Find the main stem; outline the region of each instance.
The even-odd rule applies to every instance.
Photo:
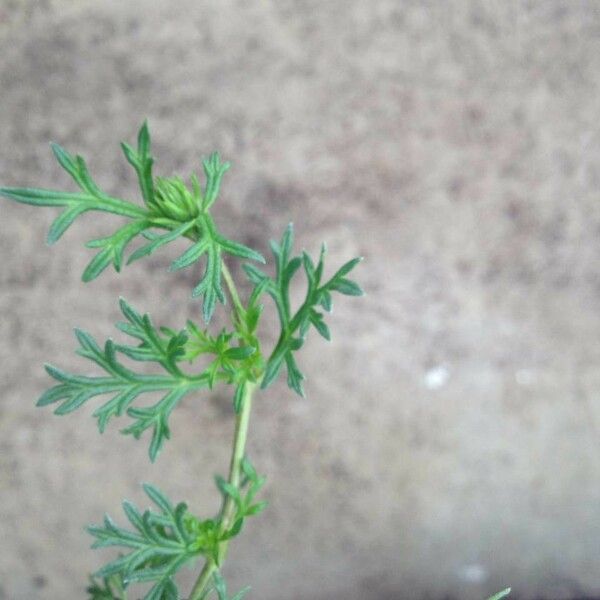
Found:
[[[225,281],[233,303],[235,310],[241,319],[245,313],[241,300],[231,273],[228,268],[225,262],[222,261],[221,267],[223,278]]]
[[[240,410],[236,417],[232,454],[231,457],[228,482],[235,488],[239,487],[241,476],[241,466],[245,451],[253,394],[257,386],[257,383],[246,382]],[[200,600],[205,592],[214,573],[225,559],[228,547],[228,540],[220,542],[218,549],[218,561],[211,557],[207,558],[202,570],[198,576],[190,594],[189,600]],[[235,309],[240,319],[244,316],[245,312],[232,276],[226,264],[223,260],[221,266],[223,275]],[[233,524],[233,519],[235,515],[235,502],[231,496],[227,495],[223,503],[220,513],[220,532],[224,534]]]
[[[256,387],[256,383],[246,383],[241,409],[236,418],[236,423],[228,482],[235,487],[239,487],[241,475],[241,464],[244,457],[253,394]],[[207,558],[203,568],[199,575],[189,596],[189,600],[199,600],[209,584],[213,574],[225,558],[228,546],[228,540],[219,543],[218,558],[218,563],[211,557]],[[235,503],[231,496],[227,495],[220,512],[221,526],[221,533],[223,533],[233,525],[233,518],[235,514]]]

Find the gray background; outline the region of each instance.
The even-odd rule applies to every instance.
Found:
[[[148,116],[160,173],[189,175],[214,148],[233,161],[215,216],[225,233],[266,251],[266,242],[294,220],[298,246],[315,252],[323,238],[330,244],[330,269],[358,253],[367,259],[356,275],[369,293],[363,300],[340,298],[330,321],[334,341],[328,345],[313,336],[300,357],[309,378],[305,402],[278,384],[257,400],[248,447],[255,463],[268,477],[269,510],[234,543],[226,571],[232,590],[251,583],[253,600],[355,600],[479,598],[512,583],[517,598],[564,598],[600,594],[600,99],[600,2],[332,1],[4,1],[0,3],[0,182],[73,189],[48,150],[50,139],[85,155],[98,182],[111,193],[136,197],[135,181],[118,148]],[[0,536],[0,598],[10,600],[81,599],[86,574],[101,564],[82,525],[99,521],[105,510],[118,517],[123,496],[144,504],[140,481],[158,483],[174,498],[185,498],[199,514],[212,514],[219,503],[209,475],[226,470],[232,423],[230,399],[216,392],[185,401],[172,416],[173,438],[154,467],[147,464],[146,445],[121,436],[114,425],[100,438],[88,409],[61,419],[32,405],[49,383],[41,365],[46,360],[74,370],[86,368],[74,355],[73,326],[83,327],[102,339],[114,334],[120,294],[161,323],[179,327],[200,308],[189,296],[195,273],[167,274],[174,249],[83,286],[79,277],[91,254],[82,243],[112,230],[111,219],[86,217],[50,250],[43,239],[55,212],[1,202],[0,207]],[[195,573],[187,570],[181,580],[184,591]]]

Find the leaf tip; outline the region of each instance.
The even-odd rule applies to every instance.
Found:
[[[48,363],[44,363],[43,366],[48,375],[54,377],[54,373],[56,372],[56,369],[52,364]]]

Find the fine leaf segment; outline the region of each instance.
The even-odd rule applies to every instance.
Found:
[[[202,274],[191,295],[201,297],[204,326],[190,319],[180,330],[155,326],[149,316],[141,313],[121,298],[120,308],[124,318],[116,327],[133,341],[119,343],[109,339],[101,346],[89,333],[76,329],[79,355],[97,365],[99,375],[78,375],[47,364],[46,371],[57,382],[38,399],[38,406],[55,405],[55,414],[64,415],[99,397],[104,399],[93,412],[101,433],[114,418],[126,416],[131,421],[121,432],[137,438],[150,431],[149,456],[154,461],[170,436],[169,417],[180,401],[193,393],[221,384],[230,386],[235,418],[235,429],[228,478],[216,477],[216,484],[224,499],[215,517],[200,519],[189,512],[185,503],[174,504],[156,487],[144,484],[144,491],[156,509],[141,511],[127,500],[122,505],[130,527],[124,529],[106,516],[102,525],[88,528],[95,541],[93,547],[119,547],[121,554],[98,570],[87,589],[90,600],[132,600],[131,585],[138,583],[148,584],[143,600],[178,600],[180,596],[175,579],[178,570],[199,557],[205,561],[187,600],[240,600],[246,589],[229,599],[220,571],[230,540],[241,532],[245,519],[261,512],[267,504],[255,498],[265,482],[249,461],[245,451],[253,394],[271,385],[285,367],[289,387],[302,396],[304,377],[295,358],[312,327],[328,341],[331,335],[323,314],[332,310],[332,293],[359,297],[363,290],[347,276],[361,259],[349,260],[329,278],[324,278],[325,246],[315,262],[307,253],[293,254],[293,229],[290,224],[279,242],[270,242],[276,268],[273,277],[255,265],[266,261],[260,253],[221,234],[210,212],[229,166],[215,153],[203,161],[204,185],[192,174],[189,187],[180,177],[154,177],[149,130],[145,122],[139,131],[136,149],[123,142],[124,156],[136,172],[142,197],[142,204],[108,195],[93,181],[83,157],[72,155],[55,143],[51,146],[56,158],[80,190],[74,192],[8,187],[0,188],[0,196],[25,204],[63,208],[49,229],[48,243],[55,243],[82,213],[97,211],[114,214],[123,221],[111,235],[89,241],[86,246],[96,252],[83,272],[83,281],[92,281],[112,264],[117,271],[183,237],[191,242],[189,248],[171,263],[171,271],[191,267],[203,262]],[[275,303],[281,329],[276,346],[264,354],[257,332],[265,294]],[[224,258],[229,256],[248,261],[242,266],[253,287],[246,302],[242,300]],[[207,329],[218,303],[226,304],[226,289],[232,302],[230,327],[213,334]],[[302,271],[306,280],[306,296],[295,310],[290,299],[291,282]],[[152,406],[137,404],[150,392],[161,396]],[[152,364],[154,374],[133,367],[140,362]]]

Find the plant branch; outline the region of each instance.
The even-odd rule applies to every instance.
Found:
[[[241,300],[231,273],[226,264],[223,260],[221,265],[223,278],[224,279],[231,297],[233,304],[238,315],[241,319],[245,313]]]
[[[248,382],[245,387],[240,413],[236,416],[236,422],[228,481],[234,487],[239,488],[241,472],[241,464],[244,457],[252,402],[252,397],[257,384]],[[218,563],[212,558],[208,558],[194,585],[188,600],[200,600],[214,572],[223,562],[227,554],[228,540],[219,543]],[[225,532],[233,525],[232,521],[235,514],[235,502],[231,496],[227,496],[220,511],[221,532]]]

